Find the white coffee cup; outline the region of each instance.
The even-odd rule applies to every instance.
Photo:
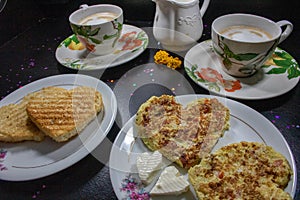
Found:
[[[245,77],[254,74],[272,54],[277,46],[289,36],[293,29],[292,23],[286,20],[275,22],[263,17],[249,14],[229,14],[216,18],[212,24],[212,44],[215,52],[222,63],[222,69],[228,74],[239,77]],[[284,32],[281,29],[285,26]]]
[[[107,4],[99,4],[91,6],[85,5],[80,6],[80,9],[72,13],[69,17],[69,21],[72,29],[79,41],[83,43],[90,52],[96,55],[105,55],[113,52],[117,45],[117,42],[120,37],[122,31],[123,23],[123,12],[121,8],[115,5]]]

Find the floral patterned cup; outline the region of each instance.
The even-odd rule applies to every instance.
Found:
[[[79,10],[72,13],[69,17],[69,21],[72,29],[75,34],[80,42],[83,43],[90,52],[96,55],[105,55],[110,53],[114,51],[117,42],[121,35],[123,24],[123,12],[121,8],[117,6],[108,4],[100,4],[91,6],[85,5],[81,5]]]
[[[215,19],[212,24],[212,44],[216,54],[221,61],[223,70],[227,73],[234,76],[241,77],[249,76],[255,73],[273,53],[277,45],[283,41],[289,36],[293,29],[293,25],[289,21],[283,20],[278,22],[274,22],[268,19],[259,16],[248,14],[228,14]],[[282,32],[282,26],[287,26]]]

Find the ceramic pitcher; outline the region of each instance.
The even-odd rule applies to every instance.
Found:
[[[156,10],[153,27],[153,33],[155,38],[166,50],[175,51],[182,51],[186,50],[194,45],[199,38],[201,37],[203,30],[202,16],[203,16],[209,4],[210,0],[204,0],[200,10],[199,4],[199,0],[153,0],[156,4]]]

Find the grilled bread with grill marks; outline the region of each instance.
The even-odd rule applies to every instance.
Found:
[[[38,95],[31,98],[27,106],[27,114],[37,127],[57,142],[63,142],[68,140],[82,131],[86,126],[89,123],[96,117],[99,112],[103,113],[104,108],[101,94],[93,88],[82,86],[80,86],[70,90],[52,87],[52,89],[46,88],[43,89],[43,95]]]
[[[22,100],[19,104],[11,104],[4,106],[0,108],[0,141],[5,142],[18,142],[30,140],[37,141],[42,141],[44,138],[44,133],[37,128],[28,117],[26,110],[27,101],[26,100]]]
[[[154,96],[141,105],[137,113],[135,122],[138,135],[149,149],[153,151],[157,150],[160,152],[171,161],[175,162],[180,166],[187,169],[199,163],[202,157],[209,153],[218,140],[229,127],[229,120],[230,116],[228,108],[223,105],[216,99],[203,98],[193,101],[185,107],[178,103],[173,96],[165,95],[158,97]]]
[[[29,140],[38,141],[42,141],[45,135],[30,119],[27,114],[26,109],[27,105],[31,98],[36,97],[41,97],[49,93],[53,94],[53,92],[62,91],[66,89],[60,88],[49,87],[39,91],[30,93],[23,97],[22,101],[17,104],[11,104],[4,106],[0,108],[0,141],[7,142],[19,142]]]
[[[199,199],[205,200],[250,199],[260,199],[265,200],[273,199],[288,200],[292,199],[290,195],[283,190],[287,185],[290,179],[292,172],[288,162],[284,156],[274,150],[273,148],[262,143],[254,142],[241,142],[239,143],[234,143],[223,147],[201,160],[200,164],[189,169],[188,173],[190,182],[191,182],[196,192]]]

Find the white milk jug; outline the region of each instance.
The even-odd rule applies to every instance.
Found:
[[[156,10],[153,27],[153,33],[156,40],[161,43],[162,47],[167,50],[174,51],[183,51],[191,48],[202,35],[203,29],[202,17],[204,14],[209,4],[210,0],[204,0],[200,10],[199,4],[199,0],[153,0],[156,4]]]

